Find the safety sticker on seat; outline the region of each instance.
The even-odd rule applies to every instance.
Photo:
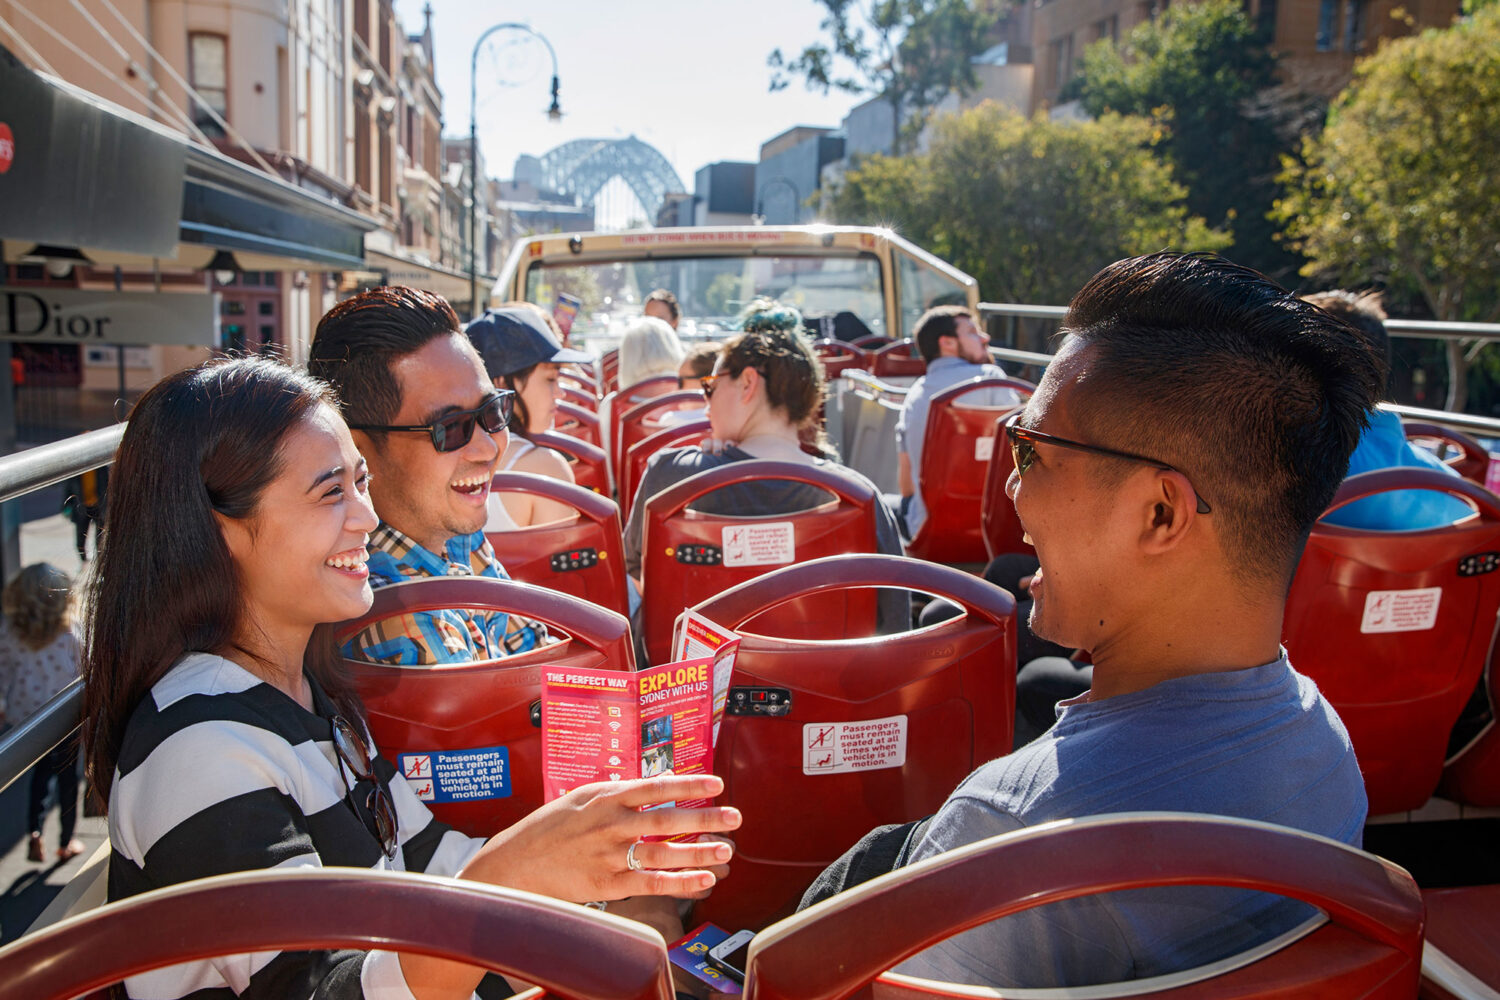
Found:
[[[905,714],[891,717],[853,722],[815,723],[803,725],[803,774],[808,775],[835,774],[902,767],[905,763],[908,726],[908,718]]]
[[[727,567],[789,564],[795,561],[795,532],[792,522],[774,522],[731,526],[722,528],[722,564]]]
[[[1440,587],[1404,590],[1372,591],[1367,594],[1360,630],[1364,633],[1380,633],[1430,630],[1435,627],[1442,590]]]
[[[399,769],[413,791],[421,801],[442,803],[504,798],[511,796],[511,780],[507,746],[496,746],[450,751],[415,752],[400,755],[397,762]]]
[[[975,439],[974,461],[979,462],[988,462],[992,459],[996,440],[995,436],[983,436]]]

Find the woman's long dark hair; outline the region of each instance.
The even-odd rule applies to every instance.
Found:
[[[90,581],[82,667],[84,738],[90,784],[101,800],[106,799],[130,715],[152,687],[185,653],[231,649],[247,608],[236,566],[213,514],[242,520],[253,514],[264,490],[280,473],[283,441],[319,404],[336,404],[328,385],[276,361],[260,358],[216,360],[166,377],[147,392],[135,406],[112,469],[100,555]],[[344,714],[362,717],[357,697],[344,674],[330,626],[318,628],[305,655],[304,666]]]

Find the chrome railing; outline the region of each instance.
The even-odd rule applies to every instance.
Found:
[[[124,430],[122,424],[27,450],[0,458],[0,501],[13,500],[26,494],[111,463]],[[12,784],[55,747],[73,736],[79,728],[82,685],[75,681],[26,719],[21,721],[0,740],[0,792]]]

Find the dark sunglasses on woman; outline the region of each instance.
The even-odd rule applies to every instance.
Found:
[[[450,412],[428,425],[387,425],[349,424],[351,430],[386,432],[425,432],[429,434],[434,448],[440,453],[455,451],[467,445],[472,438],[476,425],[487,433],[494,434],[506,429],[513,413],[515,392],[508,390],[495,390],[475,409]]]
[[[366,809],[373,820],[361,817],[380,844],[387,858],[394,859],[397,847],[397,819],[392,801],[384,785],[376,776],[367,744],[357,729],[341,716],[332,718],[332,741],[337,755],[342,763],[355,777],[357,782],[370,782],[372,787],[365,800]],[[339,771],[343,778],[343,767]]]

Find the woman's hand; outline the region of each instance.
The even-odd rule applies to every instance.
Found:
[[[558,798],[489,840],[459,875],[465,878],[526,890],[576,902],[619,899],[641,895],[687,897],[705,893],[716,882],[713,867],[726,865],[732,855],[732,846],[720,840],[638,843],[643,837],[728,832],[740,826],[740,813],[732,807],[652,808],[676,800],[711,799],[723,792],[723,780],[713,775],[666,775],[653,778],[584,785]],[[632,847],[639,870],[632,870],[628,863]]]

